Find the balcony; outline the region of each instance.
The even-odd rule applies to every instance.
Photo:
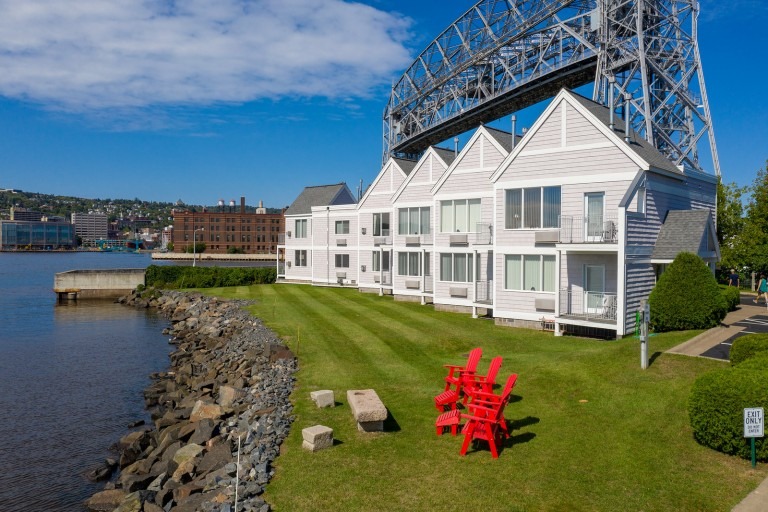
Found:
[[[559,242],[563,243],[584,244],[582,243],[614,244],[618,244],[618,227],[617,216],[607,216],[601,215],[588,217],[578,216],[560,216],[560,231]]]
[[[485,304],[492,304],[493,300],[493,280],[479,280],[481,281],[476,281],[475,286],[476,291],[475,302]]]
[[[391,271],[380,272],[376,271],[373,277],[374,283],[376,283],[385,286],[392,286],[392,275]]]
[[[388,236],[374,236],[373,240],[374,242],[374,246],[387,246],[392,245],[392,237],[387,235]]]
[[[617,318],[617,297],[615,293],[607,293],[583,291],[560,290],[559,316],[565,319],[582,320],[615,325]]]

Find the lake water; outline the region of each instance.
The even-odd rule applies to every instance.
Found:
[[[152,263],[149,254],[109,253],[0,253],[0,508],[3,512],[24,511],[84,511],[83,502],[92,494],[103,489],[103,483],[91,483],[82,475],[113,454],[108,448],[129,431],[126,425],[138,419],[150,420],[144,408],[142,391],[150,382],[148,374],[166,369],[171,346],[162,331],[169,321],[153,313],[104,301],[82,301],[58,304],[53,289],[54,273],[77,269],[122,268],[144,268]]]

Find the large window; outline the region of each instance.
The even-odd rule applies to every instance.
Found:
[[[556,259],[554,255],[505,255],[504,289],[509,290],[542,291],[547,292],[556,292],[555,282],[556,276]]]
[[[340,221],[336,221],[335,224],[335,234],[339,235],[340,234],[349,234],[349,220],[344,220]]]
[[[307,267],[307,250],[295,250],[295,258],[294,263],[296,267]]]
[[[457,200],[441,201],[441,232],[446,233],[452,233],[457,232],[464,233],[475,232],[478,230],[477,225],[481,219],[481,199],[466,199],[464,200]]]
[[[506,190],[505,199],[505,229],[514,229],[558,228],[561,208],[561,187],[555,187],[541,187],[512,189]]]
[[[338,268],[349,268],[349,255],[347,254],[336,254],[335,257],[335,267]]]
[[[473,254],[464,254],[442,253],[440,256],[440,280],[450,282],[473,282],[474,279]]]
[[[389,236],[390,232],[390,213],[374,213],[373,216],[373,236]]]
[[[372,270],[375,272],[384,271],[386,272],[390,270],[390,252],[386,251],[381,252],[379,251],[372,251]],[[381,267],[383,262],[383,268]]]
[[[307,219],[296,219],[295,222],[295,238],[307,238]]]
[[[398,233],[401,235],[409,235],[430,234],[430,207],[414,207],[412,208],[402,208],[398,210]]]
[[[403,276],[421,276],[422,252],[398,252],[398,275]],[[429,262],[428,256],[423,258],[425,275],[430,275]]]

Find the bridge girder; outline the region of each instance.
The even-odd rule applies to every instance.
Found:
[[[720,174],[714,137],[696,36],[697,3],[692,0],[485,0],[477,3],[434,40],[418,57],[394,86],[384,114],[384,160],[391,155],[415,156],[431,145],[554,96],[561,87],[574,88],[593,82],[593,99],[605,105],[613,101],[613,108],[620,109],[629,94],[631,126],[675,163],[689,169],[704,171],[699,160],[697,146],[703,135],[708,134],[715,174]]]

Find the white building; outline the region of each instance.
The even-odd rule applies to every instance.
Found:
[[[391,157],[357,205],[346,186],[308,187],[286,213],[287,224],[297,235],[285,239],[286,258],[295,257],[279,277],[285,281],[348,285],[405,300],[417,300],[439,308],[493,316],[498,324],[555,329],[555,333],[584,332],[622,336],[634,332],[635,315],[655,284],[658,273],[682,250],[697,253],[713,267],[720,256],[715,234],[716,177],[682,170],[631,131],[626,137],[624,120],[612,115],[607,108],[571,92],[562,89],[522,139],[481,125],[459,153],[432,147],[416,162]]]

